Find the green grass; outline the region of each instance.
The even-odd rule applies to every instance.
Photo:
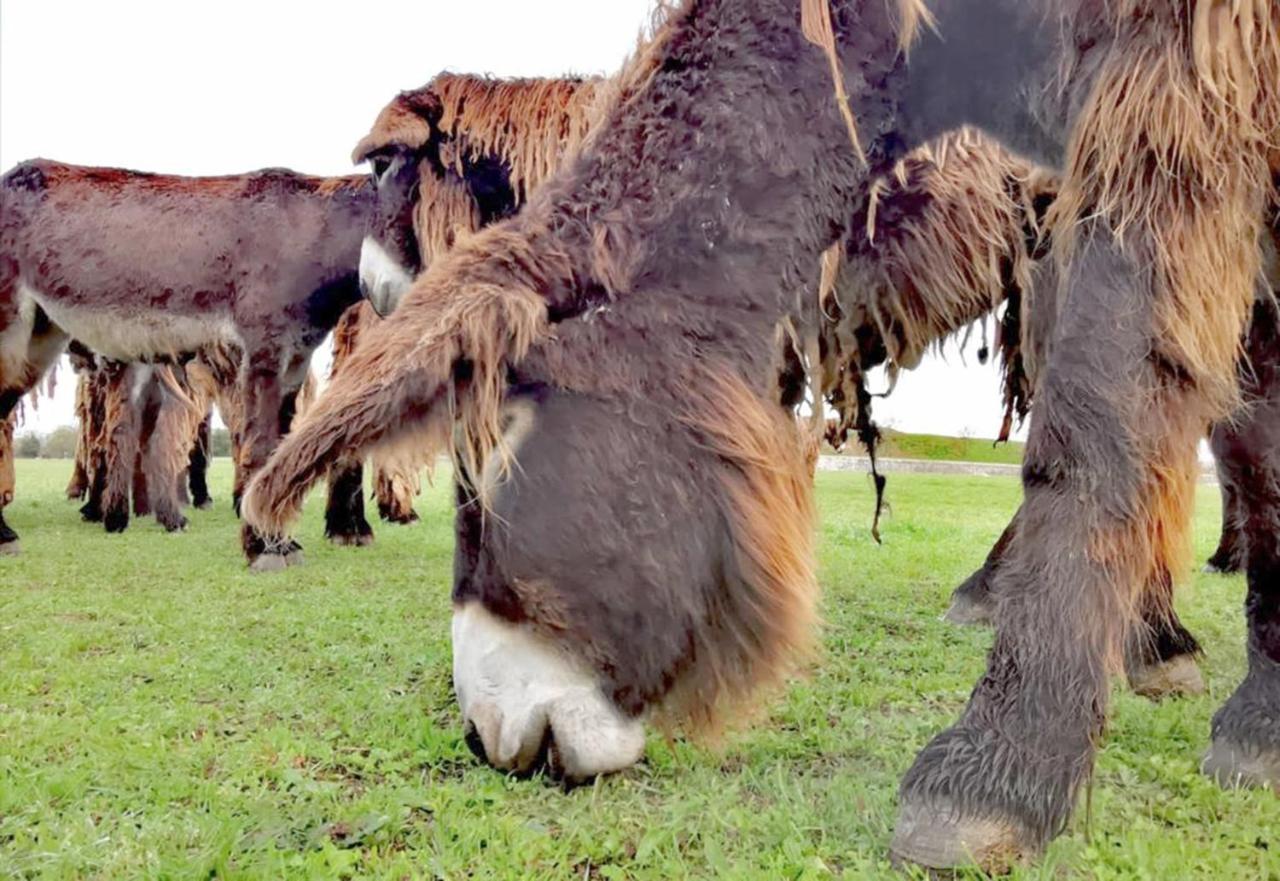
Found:
[[[567,794],[542,779],[514,781],[477,765],[464,745],[450,685],[449,596],[452,539],[448,486],[431,489],[421,501],[422,525],[380,529],[374,549],[329,549],[321,538],[320,499],[312,498],[302,534],[308,565],[275,577],[251,577],[239,562],[224,461],[216,467],[217,510],[195,514],[188,534],[168,537],[148,520],[116,538],[81,522],[60,495],[67,463],[19,462],[19,499],[7,514],[24,539],[25,556],[0,562],[0,878],[708,878],[892,878],[886,851],[895,812],[897,780],[926,740],[955,717],[982,667],[989,633],[954,629],[938,621],[952,587],[980,562],[1016,505],[1020,489],[1013,480],[901,475],[889,484],[893,511],[882,548],[869,540],[871,495],[864,477],[840,474],[820,476],[826,658],[719,752],[653,737],[640,767]],[[1207,697],[1152,705],[1117,689],[1111,730],[1100,757],[1088,822],[1084,809],[1040,865],[1017,873],[1020,878],[1280,879],[1280,798],[1260,793],[1225,793],[1196,773],[1212,714],[1243,674],[1242,581],[1196,577],[1181,601],[1186,620],[1207,646]],[[1216,491],[1202,488],[1196,538],[1201,559],[1211,550],[1218,511]]]
[[[993,440],[921,434],[900,433],[890,429],[884,431],[883,445],[879,452],[883,456],[892,458],[974,462],[988,464],[1021,464],[1024,444],[1018,442],[1005,443],[997,445]]]

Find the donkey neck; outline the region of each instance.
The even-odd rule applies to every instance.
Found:
[[[696,0],[686,4],[659,33],[653,46],[621,75],[622,97],[580,155],[569,177],[549,187],[562,235],[577,235],[587,263],[598,262],[601,241],[609,242],[610,277],[601,280],[615,300],[640,291],[647,298],[675,295],[681,302],[757,315],[750,333],[771,333],[780,317],[793,311],[797,291],[815,281],[820,253],[842,235],[862,195],[867,172],[836,106],[832,74],[826,56],[801,33],[800,0]],[[865,132],[876,133],[892,126],[893,100],[885,100],[902,68],[896,26],[884,0],[840,3],[836,20],[853,112]],[[871,166],[891,160],[889,140],[871,136],[865,144]]]

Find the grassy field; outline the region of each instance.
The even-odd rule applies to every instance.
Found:
[[[170,537],[146,520],[118,538],[82,523],[60,495],[67,464],[23,461],[9,522],[23,534],[25,556],[0,562],[0,878],[796,878],[892,878],[885,854],[895,813],[897,781],[919,747],[958,713],[982,665],[990,634],[953,629],[938,620],[953,586],[978,564],[1014,509],[1020,491],[1013,480],[895,475],[883,548],[869,540],[871,495],[864,477],[820,475],[826,658],[719,751],[653,737],[640,767],[567,794],[543,779],[514,781],[477,765],[463,743],[449,673],[450,504],[447,486],[429,490],[418,506],[425,522],[410,528],[380,528],[375,548],[331,549],[321,540],[320,499],[313,497],[302,534],[308,565],[275,577],[248,576],[237,556],[236,527],[229,512],[227,463],[216,466],[217,510],[194,514],[190,532]],[[1242,581],[1197,577],[1182,596],[1185,619],[1207,646],[1207,697],[1152,705],[1119,689],[1087,812],[1025,878],[1280,879],[1280,799],[1268,794],[1223,792],[1196,773],[1212,714],[1243,674]],[[1216,490],[1202,487],[1196,538],[1201,559],[1211,550],[1218,511]]]
[[[880,457],[919,460],[975,462],[986,464],[1021,464],[1024,446],[1021,442],[1011,442],[997,445],[992,439],[968,438],[898,432],[887,428],[882,430],[882,441],[877,451]],[[862,456],[866,451],[852,440],[842,452],[847,455]]]

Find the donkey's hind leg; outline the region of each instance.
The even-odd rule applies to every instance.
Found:
[[[1244,513],[1240,484],[1248,476],[1240,473],[1242,466],[1247,468],[1248,452],[1239,448],[1243,441],[1236,427],[1227,422],[1215,426],[1210,436],[1210,445],[1214,453],[1222,500],[1222,524],[1219,545],[1205,565],[1205,572],[1212,574],[1236,574],[1244,571],[1244,544],[1242,536]]]
[[[384,461],[375,455],[370,462],[374,467],[374,491],[380,518],[384,521],[405,526],[419,522],[419,516],[414,508],[413,502],[419,490],[418,476],[411,463],[403,463],[394,459]]]
[[[108,533],[122,533],[128,528],[130,517],[130,499],[136,464],[141,418],[133,397],[134,388],[150,369],[143,365],[131,365],[118,362],[109,362],[106,366],[105,415],[105,434],[107,442],[104,489],[102,501],[103,523]]]
[[[1002,564],[1015,535],[1018,521],[1016,513],[989,553],[982,566],[953,592],[951,605],[943,618],[950,623],[964,626],[971,625],[993,625],[997,602],[991,588],[996,573]]]
[[[1213,719],[1212,746],[1204,762],[1204,770],[1223,784],[1268,787],[1280,794],[1280,311],[1272,300],[1263,297],[1254,308],[1254,323],[1247,342],[1249,369],[1241,372],[1245,395],[1253,403],[1234,424],[1236,454],[1228,459],[1236,476],[1248,587],[1246,603],[1248,672],[1243,682]]]
[[[1196,639],[1185,627],[1177,616],[1173,603],[1174,594],[1172,577],[1167,566],[1159,565],[1148,581],[1140,602],[1141,622],[1129,636],[1125,658],[1126,673],[1130,687],[1136,694],[1155,700],[1178,696],[1192,696],[1204,693],[1205,685],[1198,662],[1201,649]]]

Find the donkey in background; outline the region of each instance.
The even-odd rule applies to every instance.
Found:
[[[72,166],[38,159],[20,165],[0,178],[0,419],[4,419],[74,337],[100,357],[122,362],[185,361],[203,348],[231,345],[243,352],[236,381],[245,412],[237,496],[291,424],[311,354],[360,295],[356,270],[374,193],[367,177],[315,178],[279,169],[225,177],[191,178]],[[259,570],[284,567],[297,550],[295,543],[269,546],[247,526],[241,536],[245,554]],[[107,377],[108,399],[127,399],[128,370]]]

